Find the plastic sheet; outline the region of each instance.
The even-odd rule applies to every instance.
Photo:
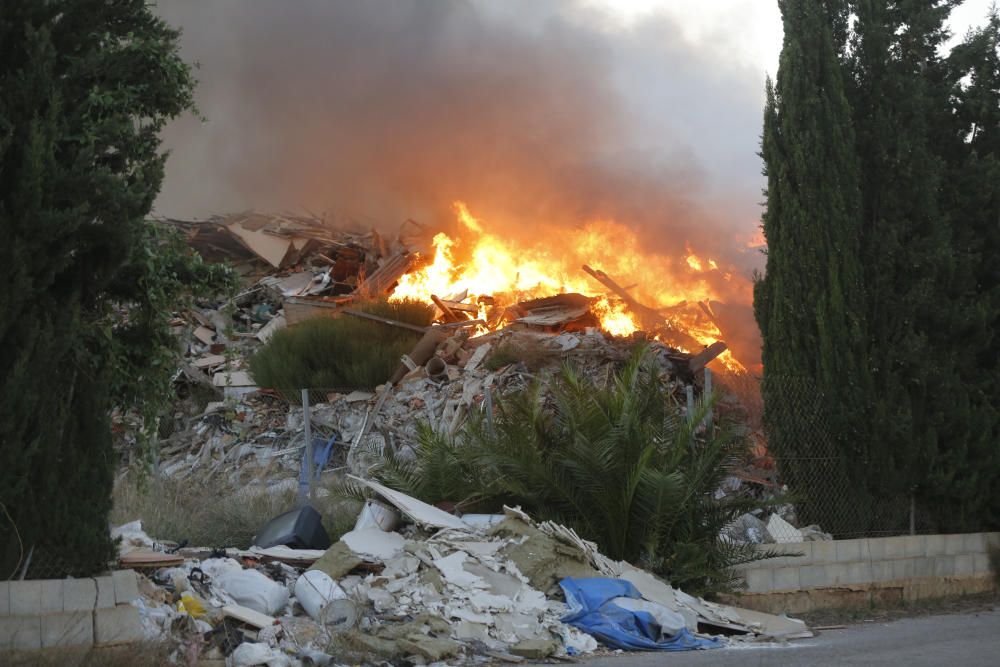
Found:
[[[698,638],[682,627],[671,637],[664,638],[663,628],[653,614],[637,605],[635,610],[625,609],[612,601],[616,598],[643,599],[634,585],[625,580],[604,578],[576,579],[566,578],[559,582],[571,612],[562,618],[563,622],[590,634],[609,647],[627,650],[648,650],[677,651],[716,648],[723,646],[722,640]]]

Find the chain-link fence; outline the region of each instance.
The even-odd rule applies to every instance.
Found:
[[[928,513],[921,510],[911,494],[885,489],[873,489],[867,469],[869,464],[862,454],[850,454],[850,449],[837,442],[834,434],[844,430],[833,427],[825,398],[810,379],[798,377],[771,378],[768,387],[769,400],[762,421],[767,444],[768,457],[774,464],[778,489],[786,491],[793,510],[792,523],[799,526],[814,526],[837,539],[886,536],[934,531]]]

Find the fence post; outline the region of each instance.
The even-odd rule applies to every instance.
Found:
[[[915,497],[911,492],[910,505],[910,528],[909,535],[915,535]]]
[[[711,403],[713,390],[712,385],[712,372],[710,368],[706,367],[704,370],[704,388],[703,401],[707,401],[708,406],[705,420],[706,430],[708,434],[711,434],[713,426],[713,415]]]
[[[484,403],[483,403],[486,414],[488,430],[491,436],[495,434],[494,427],[494,410],[491,387],[487,385],[484,389]]]
[[[694,394],[692,385],[689,384],[685,386],[686,396],[686,409],[688,422],[693,424],[694,410]]]
[[[307,476],[308,484],[308,494],[310,502],[315,502],[315,480],[313,448],[311,429],[311,417],[309,401],[309,389],[301,389],[301,395],[303,410],[303,420],[305,444],[303,463],[303,468]],[[299,505],[305,504],[303,494],[303,490],[300,484]]]

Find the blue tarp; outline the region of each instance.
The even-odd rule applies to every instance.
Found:
[[[584,579],[564,578],[560,583],[571,611],[561,621],[592,635],[609,647],[627,650],[653,650],[676,651],[717,648],[724,644],[718,639],[706,639],[695,637],[685,628],[669,639],[661,639],[660,626],[649,612],[641,611],[629,611],[613,603],[614,598],[624,597],[642,599],[640,594],[632,583],[625,580],[605,578],[592,578]]]

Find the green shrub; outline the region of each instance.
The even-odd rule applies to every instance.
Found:
[[[566,367],[544,392],[541,385],[499,401],[493,424],[484,416],[474,417],[454,439],[425,427],[420,430],[420,447],[414,461],[402,461],[387,453],[371,473],[383,483],[431,502],[456,501],[478,511],[499,511],[503,504],[518,505],[539,520],[552,520],[575,529],[583,538],[595,541],[606,555],[648,568],[681,587],[698,593],[725,590],[738,585],[730,567],[773,555],[757,553],[751,545],[735,544],[718,538],[723,528],[742,514],[769,504],[747,495],[717,499],[714,494],[724,480],[745,458],[745,442],[724,431],[706,439],[696,435],[690,422],[678,416],[678,405],[641,350],[603,387]],[[692,422],[700,423],[707,407]]]
[[[387,381],[399,364],[400,357],[409,352],[421,336],[416,331],[344,314],[335,319],[314,318],[276,333],[265,346],[250,358],[250,372],[259,385],[290,392],[302,388],[349,389],[370,389]],[[374,301],[356,305],[354,309],[419,326],[429,326],[434,312],[431,307],[416,301],[389,302]]]

